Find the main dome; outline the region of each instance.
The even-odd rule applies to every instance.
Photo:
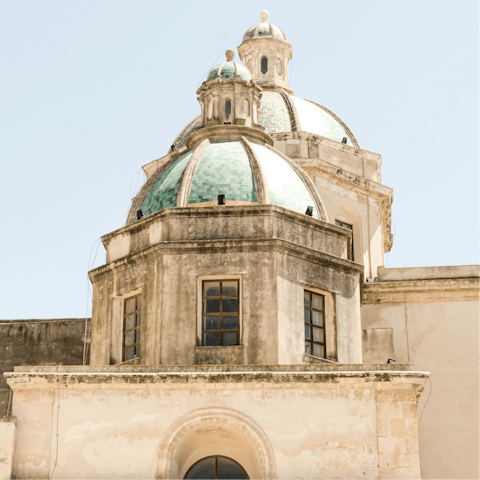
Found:
[[[258,115],[258,123],[263,126],[268,133],[279,133],[297,131],[302,131],[325,137],[332,140],[345,143],[350,146],[360,147],[355,137],[345,123],[328,109],[311,101],[290,95],[282,90],[272,91],[265,90],[262,94]],[[187,138],[201,123],[201,115],[190,122],[174,141],[174,145],[178,148],[184,146]]]
[[[315,188],[306,174],[302,175],[301,169],[288,159],[272,148],[245,141],[227,141],[208,144],[204,150],[199,146],[183,155],[161,170],[144,195],[140,208],[145,216],[169,207],[179,206],[177,201],[180,188],[189,193],[184,206],[217,204],[219,194],[225,195],[228,204],[260,204],[258,188],[268,191],[268,203],[278,205],[304,214],[309,205],[314,207],[313,216],[319,218],[317,203],[311,193]],[[189,164],[193,174],[184,175]],[[251,169],[254,162],[256,168]]]

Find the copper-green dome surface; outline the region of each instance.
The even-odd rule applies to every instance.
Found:
[[[190,192],[187,204],[200,204],[206,202],[216,202],[220,194],[225,195],[227,202],[258,202],[255,181],[262,182],[264,190],[268,190],[271,204],[278,205],[304,214],[308,206],[316,206],[302,178],[280,153],[272,149],[252,143],[248,148],[254,151],[256,155],[248,155],[246,149],[248,144],[243,145],[240,141],[223,141],[209,144],[199,158],[193,157],[194,149],[175,160],[158,178],[143,199],[140,208],[145,216],[165,208],[177,206],[177,196],[185,170],[190,161],[189,169],[193,169],[194,173],[189,186]],[[261,168],[263,175],[254,180],[251,161]],[[315,209],[313,217],[318,218],[318,213]]]
[[[197,203],[217,200],[219,194],[226,194],[227,200],[256,202],[257,200],[252,172],[248,157],[242,145],[235,142],[222,142],[211,144],[203,154],[198,165],[192,182],[189,203]]]
[[[252,77],[248,69],[244,66],[239,64],[232,61],[227,61],[214,67],[209,73],[207,77],[207,83],[213,80],[218,73],[221,78],[233,78],[235,74],[235,67],[236,65],[238,75],[245,81],[250,81]]]
[[[256,153],[266,178],[270,197],[270,203],[294,210],[304,214],[308,206],[315,206],[313,198],[302,180],[288,163],[279,155],[266,147],[255,144],[251,144]],[[316,209],[314,207],[313,216],[319,218]]]
[[[178,191],[184,171],[194,151],[194,149],[178,159],[164,171],[154,184],[143,201],[140,208],[145,216],[168,207],[174,207],[176,203]]]

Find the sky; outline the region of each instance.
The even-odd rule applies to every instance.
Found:
[[[98,238],[123,226],[132,200],[143,181],[142,166],[165,155],[176,136],[200,111],[195,92],[211,67],[223,60],[225,49],[236,49],[247,29],[260,22],[260,10],[268,9],[271,23],[282,28],[293,48],[289,83],[297,96],[318,102],[337,114],[353,132],[362,148],[382,155],[382,183],[394,189],[392,251],[386,255],[386,267],[404,267],[479,264],[479,9],[477,1],[412,0],[248,1],[128,1],[120,0],[44,1],[0,1],[0,213],[4,220],[0,242],[0,319],[57,318],[84,317],[91,314],[87,270],[105,263],[105,251]]]

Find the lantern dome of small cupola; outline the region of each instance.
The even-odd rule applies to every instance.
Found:
[[[283,30],[269,22],[269,13],[265,10],[260,13],[261,23],[249,29],[244,35],[242,42],[238,48],[240,58],[250,71],[254,80],[264,89],[284,89],[288,94],[293,94],[288,82],[288,64],[292,57],[292,47],[288,42],[285,34]]]
[[[139,192],[131,209],[127,223],[135,222],[137,210],[141,210],[144,217],[170,207],[193,207],[218,205],[218,195],[225,195],[226,205],[257,205],[274,204],[304,214],[309,207],[313,207],[313,217],[326,221],[323,206],[313,183],[306,173],[293,161],[269,145],[256,143],[242,136],[239,140],[221,141],[207,138],[185,153],[166,162],[149,179]],[[225,130],[229,127],[215,127]]]
[[[224,79],[233,78],[236,76],[241,78],[242,80],[249,81],[253,78],[250,72],[246,67],[235,62],[233,59],[235,56],[235,52],[232,50],[226,50],[226,61],[216,66],[211,70],[207,76],[207,82],[210,82],[216,78],[220,78]]]
[[[263,10],[260,15],[261,23],[248,29],[244,35],[242,41],[244,43],[249,40],[256,37],[264,38],[266,36],[273,36],[281,40],[287,41],[287,37],[282,29],[274,25],[269,22],[269,13],[267,10]]]

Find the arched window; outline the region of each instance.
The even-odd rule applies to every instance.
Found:
[[[263,56],[261,60],[261,70],[262,74],[266,74],[268,71],[268,61],[267,57]]]
[[[232,104],[230,99],[226,99],[224,105],[224,112],[227,117],[231,114],[232,110]]]
[[[212,457],[207,457],[195,463],[188,471],[184,478],[187,479],[247,479],[249,478],[242,466],[230,458],[219,456],[210,456]]]

